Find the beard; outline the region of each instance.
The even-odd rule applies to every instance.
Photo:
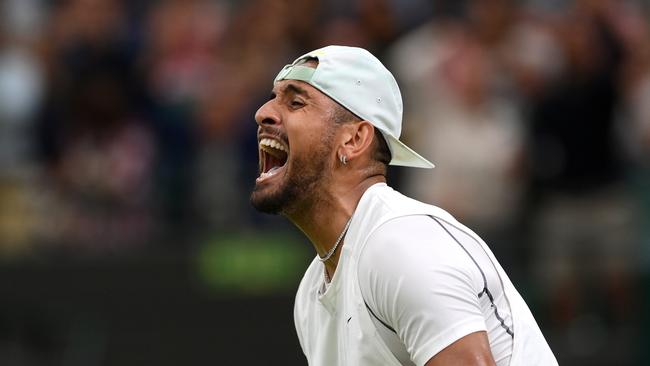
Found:
[[[287,166],[282,181],[275,187],[267,187],[263,189],[256,185],[251,194],[250,201],[253,207],[260,212],[271,214],[287,214],[316,201],[318,196],[317,191],[322,184],[326,184],[327,178],[326,174],[328,162],[332,149],[333,134],[323,138],[318,148],[313,149],[309,155],[299,155],[294,158],[291,163],[287,162]]]

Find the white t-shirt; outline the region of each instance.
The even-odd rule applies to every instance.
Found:
[[[475,331],[487,331],[490,346],[497,365],[557,365],[556,361],[528,308],[484,243],[478,237],[443,210],[405,197],[384,184],[377,184],[368,189],[360,200],[341,251],[338,267],[330,284],[325,286],[324,265],[315,259],[306,272],[297,293],[294,315],[300,343],[310,365],[423,365],[436,354],[455,341]]]

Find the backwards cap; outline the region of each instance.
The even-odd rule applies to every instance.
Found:
[[[399,140],[401,134],[403,105],[400,92],[394,77],[377,58],[365,49],[355,47],[339,46],[329,46],[315,50],[297,58],[293,63],[285,66],[275,78],[275,82],[282,80],[299,80],[307,83],[319,90],[362,119],[367,121],[380,130],[387,143],[392,155],[391,165],[427,168],[433,168],[434,164],[421,156]],[[302,61],[314,58],[318,60],[318,66],[314,68],[300,65]]]

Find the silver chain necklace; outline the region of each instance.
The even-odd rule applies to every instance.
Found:
[[[342,239],[345,235],[349,227],[352,220],[352,216],[347,222],[343,230],[340,234],[333,247],[328,251],[324,257],[319,257],[320,262],[325,262],[330,259],[335,252]]]

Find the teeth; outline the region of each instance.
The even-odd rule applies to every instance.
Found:
[[[265,138],[260,141],[259,145],[262,147],[264,146],[269,147],[286,152],[288,152],[286,148],[280,143],[276,140],[268,138]]]

